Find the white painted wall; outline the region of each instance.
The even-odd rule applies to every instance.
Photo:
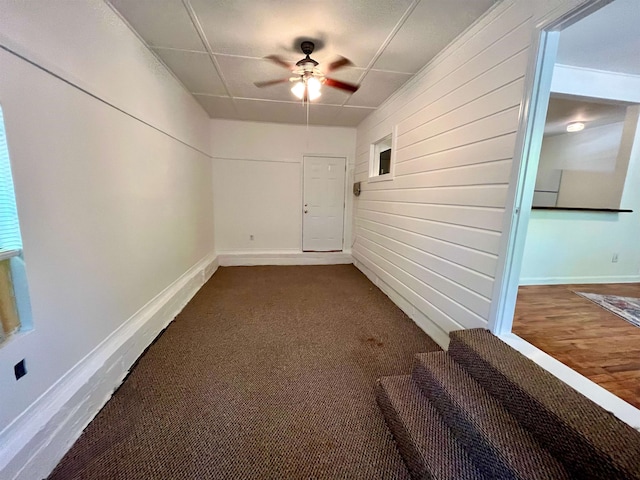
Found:
[[[638,115],[640,107],[632,107],[625,124],[620,147],[621,152],[628,154],[629,164],[619,208],[632,209],[634,213],[597,213],[562,211],[547,211],[533,210],[530,218],[521,272],[520,283],[524,285],[545,284],[636,282],[640,281],[640,180],[640,130],[638,126]],[[618,263],[612,263],[613,253],[618,253]]]
[[[545,137],[542,144],[536,180],[536,190],[551,191],[556,191],[557,199],[549,206],[589,208],[605,208],[616,209],[620,208],[620,202],[626,176],[629,157],[629,149],[621,148],[621,144],[624,122],[616,123],[589,128],[581,132],[567,133]],[[630,119],[635,126],[636,119]]]
[[[41,478],[70,444],[113,387],[154,335],[136,339],[125,351],[93,365],[97,352],[109,341],[115,352],[137,332],[128,327],[130,319],[160,312],[169,315],[183,299],[157,297],[213,252],[213,226],[212,163],[209,156],[208,117],[105,3],[95,0],[83,2],[3,2],[0,31],[0,103],[3,109],[22,234],[33,315],[33,331],[19,334],[0,346],[0,478],[12,478],[28,463],[35,469],[19,478]],[[80,396],[90,404],[60,404],[62,396],[72,396],[99,366],[105,367]],[[13,365],[24,357],[29,373],[17,382],[13,376]],[[57,75],[90,91],[90,95],[17,56],[42,64]],[[38,457],[40,449],[55,448],[56,452],[46,459]],[[69,437],[48,441],[60,431],[69,432]],[[101,398],[91,396],[92,389],[102,389]],[[91,95],[113,102],[115,108]],[[83,415],[68,422],[67,415]],[[153,304],[153,312],[144,310]]]
[[[624,123],[619,123],[594,128],[587,131],[579,132],[575,137],[571,137],[567,134],[552,138],[565,140],[565,152],[575,152],[571,157],[565,156],[562,166],[563,173],[558,196],[557,207],[566,207],[607,208],[619,209],[629,162],[628,150],[621,145]],[[635,127],[637,118],[632,121]],[[633,138],[633,131],[629,136]]]
[[[410,316],[442,345],[448,343],[447,332],[457,329],[488,326],[497,266],[506,253],[501,237],[512,212],[506,210],[516,138],[523,103],[525,74],[532,54],[531,45],[536,25],[542,17],[552,14],[558,16],[581,2],[564,0],[533,2],[518,0],[501,2],[465,32],[423,69],[417,76],[359,125],[357,137],[356,180],[363,180],[363,193],[355,202],[356,237],[353,252],[357,266],[367,273]],[[369,145],[398,125],[397,159],[394,181],[367,184]]]
[[[350,212],[352,199],[353,165],[355,154],[355,128],[290,125],[273,123],[246,122],[215,119],[211,121],[211,141],[214,160],[214,209],[216,244],[217,252],[221,254],[250,253],[285,253],[302,252],[302,163],[304,154],[343,157],[347,159],[347,179],[345,188],[347,204],[346,212]],[[350,246],[350,217],[347,217],[345,233],[345,252]]]

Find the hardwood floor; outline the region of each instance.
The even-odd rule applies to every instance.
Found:
[[[640,409],[640,329],[594,303],[574,293],[576,291],[640,298],[640,283],[628,284],[522,286],[519,288],[513,328],[514,333],[634,406]]]

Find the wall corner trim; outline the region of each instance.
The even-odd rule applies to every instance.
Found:
[[[47,477],[67,451],[125,378],[134,362],[160,333],[164,330],[218,268],[218,258],[211,253],[192,267],[134,314],[92,351],[66,373],[50,388],[25,410],[20,416],[0,433],[0,477],[4,479],[21,480]]]

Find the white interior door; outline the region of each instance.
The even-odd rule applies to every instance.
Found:
[[[345,175],[346,159],[330,157],[304,157],[303,168],[303,251],[341,251],[343,243],[343,225],[345,197]]]

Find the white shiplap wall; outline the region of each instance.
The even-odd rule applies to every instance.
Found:
[[[487,327],[498,266],[504,249],[502,239],[509,196],[514,154],[525,87],[525,77],[530,59],[537,21],[553,12],[556,16],[581,2],[574,1],[522,1],[502,1],[442,52],[411,81],[358,126],[355,179],[362,182],[362,195],[355,201],[354,220],[355,242],[352,252],[357,265],[411,317],[440,343],[446,346],[448,331],[464,328]],[[367,183],[370,144],[390,133],[396,125],[398,133],[395,178],[391,181]]]

